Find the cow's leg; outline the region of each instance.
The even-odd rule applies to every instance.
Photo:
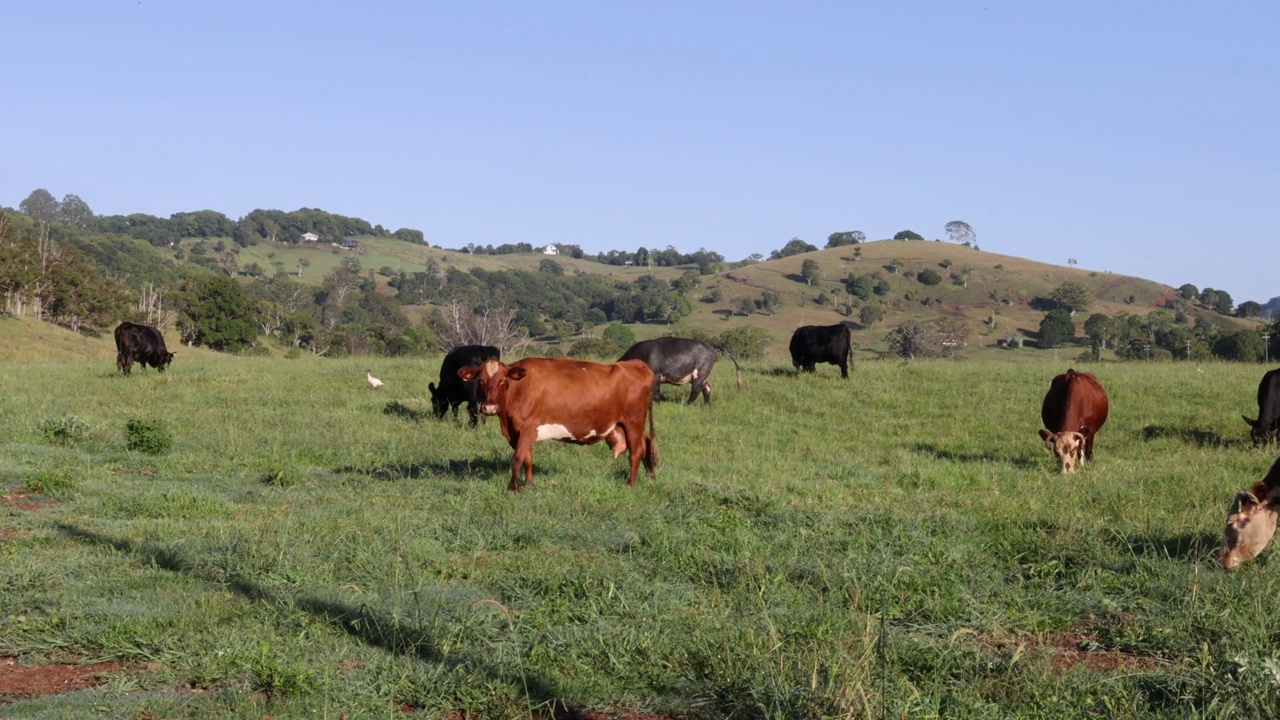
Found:
[[[691,381],[691,393],[687,403],[693,404],[697,400],[699,395],[702,390],[703,383],[697,380]]]
[[[702,391],[704,403],[709,404],[711,400],[712,387],[709,381],[704,381],[702,385]]]
[[[628,486],[635,486],[640,464],[646,457],[647,444],[644,434],[644,423],[643,418],[635,418],[623,424],[630,463],[630,470],[628,480]],[[650,464],[646,461],[646,467],[650,468]]]
[[[847,363],[843,362],[838,363],[841,373],[843,379],[848,379],[848,370]]]
[[[126,355],[122,352],[118,352],[117,359],[117,365],[118,371],[122,373],[127,375],[129,371],[126,365]]]
[[[474,428],[478,425],[479,415],[478,405],[475,401],[468,400],[467,405],[467,411],[470,421],[470,427]]]
[[[533,471],[532,448],[533,443],[536,438],[536,433],[527,433],[517,434],[511,442],[514,449],[512,464],[512,478],[509,490],[519,492],[522,488],[520,477],[522,470],[525,475],[524,485],[533,485]]]
[[[1092,463],[1093,459],[1094,433],[1088,433],[1084,445],[1084,458]]]
[[[654,402],[660,401],[661,397],[661,376],[659,373],[655,373],[652,396]]]

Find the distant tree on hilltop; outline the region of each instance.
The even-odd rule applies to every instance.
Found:
[[[911,230],[903,230],[896,233],[893,237],[894,240],[924,240],[924,237],[917,233]]]
[[[826,249],[863,243],[867,239],[864,232],[856,230],[854,231],[848,231],[832,233],[828,238]]]
[[[770,259],[778,259],[804,253],[818,251],[817,247],[798,238],[792,238],[781,250],[774,250],[771,254]]]
[[[972,227],[966,222],[959,220],[954,220],[947,223],[944,228],[950,239],[959,244],[972,243],[976,242],[976,235]]]

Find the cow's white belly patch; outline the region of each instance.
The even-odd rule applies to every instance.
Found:
[[[690,374],[680,378],[668,378],[667,381],[668,384],[682,385],[687,384],[698,378],[698,372],[695,368]]]
[[[581,437],[575,437],[564,424],[549,423],[537,426],[536,441],[549,440],[561,440],[586,443],[598,441],[599,438],[606,437],[615,429],[616,423],[610,426],[601,433],[593,429]]]
[[[575,439],[566,426],[559,424],[545,424],[537,426],[537,433],[536,438],[538,441],[547,440],[556,440]]]

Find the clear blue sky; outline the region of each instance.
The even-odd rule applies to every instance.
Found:
[[[588,250],[706,247],[734,260],[779,248],[795,236],[821,247],[832,231],[861,230],[875,240],[905,229],[943,240],[948,220],[968,221],[984,250],[1079,267],[1228,290],[1236,302],[1280,296],[1280,74],[1280,4],[1272,2],[1027,2],[1004,0],[929,2],[304,2],[178,2],[174,0],[18,0],[5,5],[0,63],[4,70],[0,204],[14,207],[36,188],[79,195],[99,214],[217,210],[235,219],[256,208],[315,207],[384,225],[421,229],[433,245],[572,242]]]

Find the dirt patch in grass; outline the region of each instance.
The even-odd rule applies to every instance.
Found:
[[[549,714],[543,713],[535,713],[533,717],[537,720],[673,720],[672,716],[635,711],[617,709],[604,711],[561,710]],[[454,712],[446,715],[445,720],[485,720],[474,715],[458,712]],[[406,706],[402,706],[402,712],[412,712],[416,709]]]
[[[1078,665],[1083,665],[1098,672],[1109,673],[1131,670],[1153,671],[1161,667],[1164,663],[1158,658],[1112,647],[1106,647],[1105,633],[1101,632],[1107,623],[1091,615],[1086,622],[1076,627],[1042,635],[1018,634],[1004,640],[985,639],[982,643],[988,650],[1003,655],[1011,655],[1018,652],[1045,655],[1055,670],[1062,671]]]
[[[32,531],[9,528],[7,529],[0,529],[0,542],[11,540],[18,537],[28,537],[32,535]]]
[[[31,699],[81,690],[100,685],[108,674],[118,672],[127,667],[124,662],[114,661],[79,665],[75,664],[51,663],[23,667],[13,656],[0,657],[0,705],[14,701]]]
[[[26,511],[34,511],[57,506],[58,502],[50,500],[37,501],[33,499],[28,489],[24,487],[17,487],[0,496],[0,501],[4,506]]]

